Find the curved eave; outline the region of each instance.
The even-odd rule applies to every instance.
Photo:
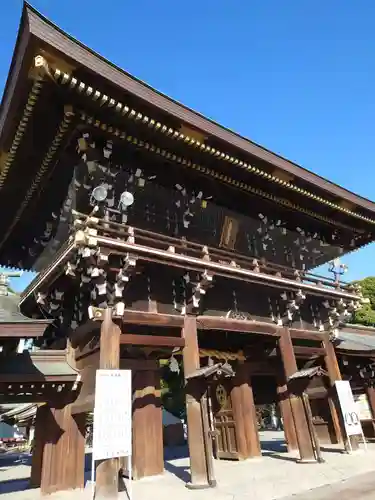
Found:
[[[67,34],[44,17],[31,7],[26,4],[24,13],[26,13],[31,32],[42,44],[46,44],[66,58],[76,63],[80,68],[84,68],[90,73],[107,81],[118,92],[119,90],[132,95],[156,108],[160,111],[169,115],[178,121],[200,132],[204,135],[213,138],[246,155],[250,155],[310,185],[323,191],[329,196],[333,196],[356,206],[361,210],[370,212],[375,219],[375,203],[351,192],[262,147],[205,117],[157,91],[119,68]]]
[[[50,320],[37,320],[33,321],[31,320],[27,322],[11,323],[0,323],[0,337],[13,338],[31,338],[42,337],[46,329],[52,321]]]
[[[165,96],[116,67],[59,29],[25,3],[17,43],[0,111],[0,152],[6,149],[15,127],[14,124],[21,115],[20,103],[28,101],[25,89],[32,61],[39,52],[51,54],[55,59],[52,70],[57,69],[63,81],[66,75],[70,84],[65,85],[47,70],[43,91],[43,102],[37,107],[36,128],[52,130],[58,126],[59,112],[56,108],[55,91],[59,91],[60,100],[70,104],[72,93],[76,94],[73,100],[83,111],[93,105],[84,93],[77,92],[77,81],[82,83],[100,93],[100,104],[94,103],[99,116],[105,120],[109,117],[117,123],[122,119],[125,130],[129,124],[129,117],[116,114],[116,106],[108,106],[112,91],[115,104],[130,96],[132,101],[142,106],[147,105],[152,119],[152,113],[165,118],[167,126],[171,118],[174,124],[187,126],[207,138],[207,143],[213,142],[220,145],[223,156],[218,157],[218,169],[224,169],[228,174],[213,175],[214,178],[233,178],[228,184],[238,185],[248,176],[248,184],[261,185],[271,201],[275,198],[273,193],[280,191],[281,198],[294,202],[288,208],[302,207],[307,215],[311,209],[316,215],[320,210],[325,219],[341,221],[362,233],[357,245],[359,247],[375,239],[375,204],[342,188],[255,144]],[[20,150],[11,167],[11,176],[5,178],[3,195],[7,193],[15,205],[24,203],[28,188],[37,176],[39,166],[47,159],[45,155],[34,159],[34,165],[27,162]],[[11,235],[14,226],[21,217],[28,217],[21,213],[17,220],[17,216],[10,222],[4,221],[1,240]],[[293,185],[275,182],[275,175],[269,173],[275,170],[293,176]],[[52,139],[47,133],[42,136],[43,144],[39,152],[47,155]],[[214,158],[211,147],[200,153],[203,166],[207,156],[209,164]],[[171,135],[158,130],[155,136],[162,143],[168,141],[172,145]],[[267,167],[263,172],[249,164],[254,158]],[[197,151],[196,144],[186,142],[186,156]],[[24,187],[13,195],[15,180],[24,179]],[[64,66],[80,69],[63,74],[58,62]],[[337,205],[344,201],[354,208],[336,210]],[[23,174],[25,162],[29,164],[27,173],[32,178],[26,181]],[[42,117],[48,115],[50,120],[56,120],[52,127]],[[149,125],[139,125],[140,136]],[[55,162],[60,149],[54,149],[54,154]],[[238,155],[239,160],[233,161],[233,152]],[[322,193],[327,193],[326,201],[321,199]],[[359,217],[355,217],[351,210],[358,212]],[[36,186],[29,199],[35,196]],[[7,207],[8,212],[13,212],[12,207]],[[15,261],[9,265],[18,265]],[[309,197],[306,190],[308,185]]]

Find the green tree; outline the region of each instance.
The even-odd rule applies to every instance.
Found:
[[[375,277],[368,277],[360,281],[355,282],[355,284],[360,285],[362,294],[365,298],[370,299],[368,303],[363,304],[361,308],[357,310],[352,321],[353,323],[357,324],[361,324],[367,326],[375,326]]]

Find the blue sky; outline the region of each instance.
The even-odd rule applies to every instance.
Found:
[[[370,199],[375,199],[374,139],[375,95],[375,0],[362,0],[299,1],[295,0],[191,0],[187,2],[144,0],[131,1],[119,0],[96,1],[88,0],[33,0],[33,5],[65,30],[131,73],[174,98],[282,155]],[[0,90],[4,85],[16,37],[22,4],[19,0],[1,1],[0,60]],[[375,274],[374,245],[344,258],[349,267],[348,279],[356,279]],[[16,288],[23,288],[31,276],[27,274],[13,282]]]

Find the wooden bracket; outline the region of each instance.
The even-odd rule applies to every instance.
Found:
[[[95,321],[103,321],[104,317],[104,308],[100,308],[92,306],[89,306],[88,312],[89,314],[89,318]]]
[[[0,171],[1,173],[7,160],[9,155],[9,153],[4,151],[0,151]]]
[[[38,49],[37,53],[35,54],[34,61],[38,58],[41,64],[38,69],[35,63],[32,67],[29,72],[29,78],[34,79],[41,75],[39,71],[42,66],[46,69],[48,68],[48,73],[50,72],[49,68],[53,69],[58,69],[63,72],[68,74],[72,74],[76,68],[73,64],[62,58],[58,55],[44,49]],[[43,59],[43,63],[42,64],[41,59]]]

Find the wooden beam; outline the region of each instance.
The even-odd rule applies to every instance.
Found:
[[[222,330],[243,333],[250,333],[274,336],[279,337],[281,329],[274,324],[264,322],[250,321],[236,320],[213,316],[204,316],[202,315],[197,317],[197,328],[203,330]]]
[[[44,374],[39,372],[34,373],[18,374],[2,374],[0,368],[0,385],[4,383],[9,384],[18,384],[22,383],[26,384],[31,383],[50,383],[71,384],[75,382],[77,378],[78,373],[75,375],[42,375]]]
[[[185,340],[181,337],[163,336],[150,335],[134,334],[122,334],[120,337],[120,344],[125,345],[137,345],[141,346],[162,347],[178,347],[182,348],[185,344]]]
[[[154,313],[142,311],[136,311],[126,310],[121,318],[123,323],[138,325],[160,326],[165,327],[174,327],[181,328],[184,323],[184,317],[180,315],[163,314],[159,313]]]
[[[290,335],[292,339],[299,339],[314,340],[319,342],[323,342],[324,338],[324,334],[321,332],[314,331],[310,330],[306,330],[291,328],[290,330],[289,328]]]
[[[112,308],[106,308],[103,312],[103,318],[100,335],[100,369],[119,369],[120,365],[120,339],[121,331],[120,327],[113,322],[112,317]],[[98,461],[96,469],[96,485],[95,498],[100,499],[117,499],[119,487],[119,458]]]
[[[165,336],[153,335],[133,334],[127,333],[125,334],[121,334],[120,339],[120,344],[127,345],[157,347],[170,347],[172,348],[177,347],[181,348],[184,347],[185,342],[183,338],[175,336]],[[100,342],[99,339],[93,342],[90,342],[83,346],[79,346],[74,349],[74,353],[75,361],[81,361],[87,358],[89,358],[100,351]],[[91,361],[88,359],[88,364]]]
[[[39,337],[43,336],[46,329],[51,322],[50,320],[42,321],[44,320],[35,320],[35,322],[32,321],[23,323],[4,323],[0,324],[0,337],[6,337],[4,338],[15,337],[20,338]]]
[[[315,357],[324,356],[325,352],[324,348],[320,347],[298,346],[293,345],[293,349],[295,354],[297,357],[305,358],[311,358]],[[275,348],[270,352],[269,357],[274,357],[279,356],[279,352],[277,348]]]

